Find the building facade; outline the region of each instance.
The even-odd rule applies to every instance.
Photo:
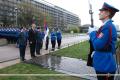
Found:
[[[53,21],[52,20],[52,24],[49,25],[51,28],[54,27],[63,29],[67,27],[68,25],[72,25],[77,26],[79,27],[81,24],[79,17],[77,15],[70,12],[64,9],[59,7],[47,2],[42,0],[38,2],[39,1],[31,0],[0,0],[0,24],[16,25],[19,25],[18,21],[16,20],[18,20],[18,16],[16,15],[19,15],[21,11],[24,11],[25,13],[26,9],[24,9],[21,5],[18,9],[18,5],[22,3],[26,3],[26,4],[34,6],[38,10],[43,13],[46,14],[50,15],[51,16]],[[35,11],[34,10],[35,14],[39,15],[39,13],[38,13]],[[29,10],[30,9],[26,10],[29,11]]]

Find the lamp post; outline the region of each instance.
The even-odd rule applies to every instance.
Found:
[[[18,27],[17,15],[18,10],[17,6],[15,9],[16,15],[16,27]]]

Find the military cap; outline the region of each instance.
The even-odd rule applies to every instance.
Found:
[[[102,11],[107,10],[111,12],[112,13],[118,12],[120,11],[116,8],[112,6],[105,2],[104,3],[101,9],[98,10]]]

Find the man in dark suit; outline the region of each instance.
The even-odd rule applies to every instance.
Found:
[[[30,53],[32,58],[36,57],[35,56],[35,52],[36,40],[36,30],[35,29],[36,25],[34,24],[32,24],[32,28],[30,29],[28,33],[28,37],[30,48]]]

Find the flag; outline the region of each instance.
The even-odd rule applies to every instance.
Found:
[[[35,24],[35,17],[33,16],[32,20],[32,24]]]
[[[47,25],[45,17],[44,20],[44,31],[45,35],[44,39],[46,40],[47,35],[48,37],[49,29]]]

